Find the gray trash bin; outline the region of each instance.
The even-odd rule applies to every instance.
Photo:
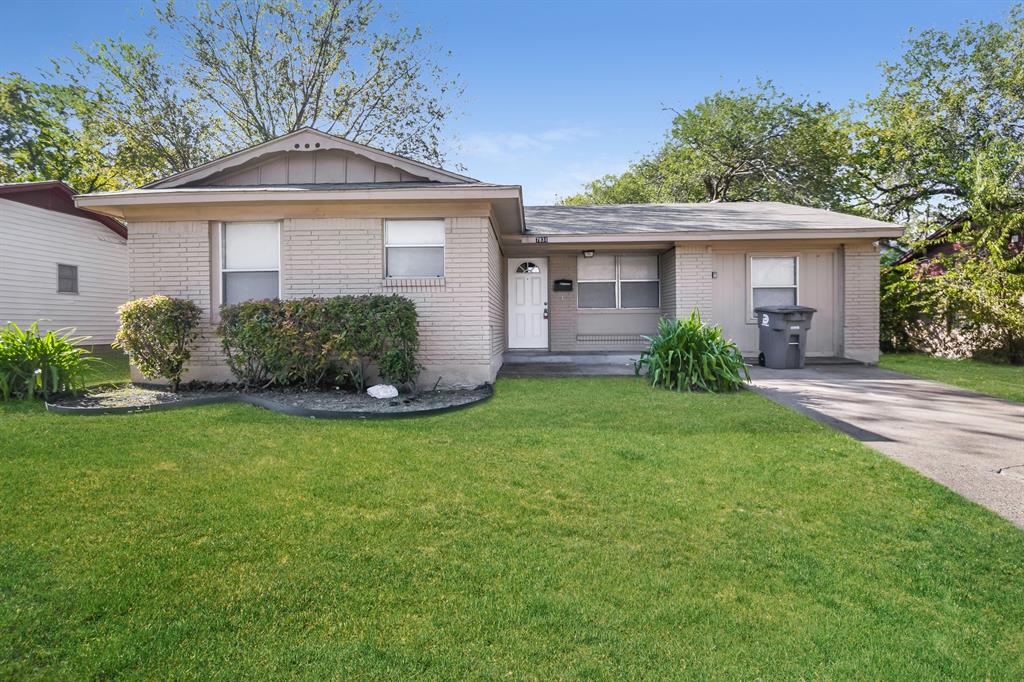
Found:
[[[812,317],[816,309],[804,306],[792,305],[779,305],[777,306],[762,306],[754,309],[759,330],[759,343],[760,347],[759,364],[768,368],[781,369],[798,369],[804,367],[807,333],[810,328]]]

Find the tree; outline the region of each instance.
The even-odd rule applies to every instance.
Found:
[[[158,15],[186,51],[185,81],[194,92],[216,109],[235,145],[257,144],[308,125],[354,140],[436,164],[442,163],[441,137],[444,123],[452,111],[447,99],[462,92],[456,80],[448,79],[420,30],[384,26],[376,0],[316,0],[304,3],[281,0],[240,0],[213,5],[201,1],[194,14],[180,14],[171,1]]]
[[[1024,162],[1024,14],[1020,5],[1011,10],[1006,22],[967,23],[954,33],[927,30],[909,40],[901,61],[884,65],[885,83],[880,93],[865,103],[865,119],[859,124],[858,167],[866,182],[860,205],[885,218],[913,224],[908,247],[918,249],[938,241],[953,246],[949,253],[933,256],[920,266],[886,273],[883,316],[900,319],[895,311],[906,309],[901,293],[925,304],[929,318],[971,334],[964,352],[985,351],[1015,362],[1024,362]],[[944,330],[925,327],[921,333],[934,336]]]
[[[34,83],[14,74],[0,80],[0,180],[64,179],[81,192],[136,186],[201,164],[217,156],[309,126],[433,164],[443,164],[443,129],[452,112],[450,101],[462,93],[457,80],[448,78],[420,29],[399,27],[385,21],[375,0],[244,0],[213,5],[201,1],[191,13],[180,13],[170,0],[156,12],[159,24],[141,45],[116,38],[78,49],[78,58],[55,62],[50,84]],[[164,37],[176,61],[157,51],[154,44]]]
[[[121,188],[122,180],[95,119],[95,103],[83,88],[33,82],[17,74],[0,78],[0,182],[63,180],[80,192],[87,192]]]
[[[132,184],[141,184],[200,165],[227,150],[217,137],[222,127],[219,120],[210,113],[197,93],[180,87],[182,77],[178,66],[162,64],[159,54],[151,44],[139,46],[123,40],[113,39],[96,45],[90,51],[78,46],[81,62],[55,64],[56,73],[65,75],[75,88],[91,92],[94,103],[93,117],[107,144],[113,147],[116,165]]]
[[[852,145],[845,116],[826,104],[794,99],[778,92],[769,82],[751,90],[715,93],[691,108],[677,113],[663,147],[653,156],[634,165],[621,176],[607,176],[588,185],[584,193],[567,199],[565,203],[745,201],[783,201],[830,208],[842,206],[851,191],[849,183],[857,180],[848,166]]]

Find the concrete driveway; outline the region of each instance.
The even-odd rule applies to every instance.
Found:
[[[806,414],[845,433],[993,511],[1024,529],[1024,406],[876,368],[853,365],[808,366],[802,370],[772,370],[754,366],[751,373],[755,389],[774,400]]]

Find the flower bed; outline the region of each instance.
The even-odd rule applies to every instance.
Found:
[[[434,390],[401,395],[392,399],[378,400],[362,393],[338,390],[321,390],[283,389],[256,391],[244,391],[228,386],[186,386],[176,393],[161,387],[129,385],[121,387],[106,387],[81,395],[53,399],[46,404],[47,410],[58,413],[89,415],[134,413],[216,403],[242,402],[289,415],[322,418],[386,418],[434,414],[464,408],[487,399],[493,395],[493,389],[489,384],[470,389]]]

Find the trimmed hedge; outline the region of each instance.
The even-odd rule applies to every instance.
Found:
[[[118,308],[121,326],[115,338],[114,346],[124,349],[143,375],[151,379],[164,378],[170,381],[172,390],[177,391],[186,365],[191,356],[191,347],[198,336],[202,310],[191,300],[156,295],[127,302]]]
[[[419,345],[416,308],[414,302],[399,296],[364,295],[286,300],[262,300],[222,306],[219,333],[229,366],[240,383],[254,387],[277,385],[330,386],[353,386],[360,391],[364,389],[367,366],[374,365],[383,379],[399,385],[413,383],[419,368],[415,360]]]

